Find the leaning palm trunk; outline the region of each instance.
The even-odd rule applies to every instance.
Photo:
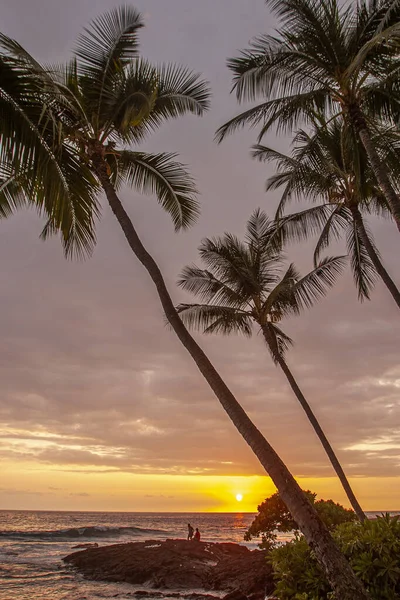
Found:
[[[273,332],[271,332],[267,324],[262,329],[265,340],[272,353],[274,358],[281,368],[285,375],[293,391],[305,412],[319,439],[343,487],[352,506],[360,521],[364,521],[366,517],[359,503],[356,498],[354,493],[337,457],[333,449],[319,423],[307,401],[300,389],[295,379],[278,349]]]
[[[379,184],[386,198],[398,228],[400,232],[400,200],[393,187],[388,176],[387,170],[381,160],[373,144],[366,120],[359,106],[355,104],[349,108],[349,115],[352,123],[363,145],[369,159],[372,169]]]
[[[329,533],[290,472],[277,454],[246,414],[205,354],[189,333],[177,313],[157,264],[144,247],[119,199],[107,173],[107,165],[101,156],[93,156],[93,163],[111,208],[119,223],[132,250],[148,272],[156,287],[165,315],[181,342],[188,351],[235,426],[256,455],[276,486],[281,496],[317,557],[333,589],[341,600],[367,600],[368,596],[343,555],[339,550]]]
[[[352,205],[350,208],[358,233],[377,272],[388,289],[399,308],[400,308],[400,292],[384,267],[367,233],[362,216],[357,206]]]

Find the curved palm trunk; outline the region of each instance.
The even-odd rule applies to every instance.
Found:
[[[186,329],[179,316],[170,297],[159,268],[142,244],[108,177],[106,165],[100,156],[93,158],[94,167],[106,194],[110,206],[121,227],[132,250],[148,272],[155,285],[166,316],[179,339],[188,351],[235,426],[256,455],[278,489],[281,496],[316,555],[333,589],[341,600],[368,600],[368,596],[361,583],[355,576],[349,564],[338,548],[324,525],[283,462],[246,414],[205,354]]]
[[[278,350],[274,333],[270,331],[269,325],[264,325],[262,329],[265,340],[277,362],[284,373],[293,391],[306,414],[316,433],[341,483],[354,510],[360,521],[364,521],[366,517],[360,505],[357,500],[337,457],[325,434],[320,425],[311,408],[300,389],[295,379]]]
[[[372,262],[377,272],[388,289],[399,308],[400,308],[400,292],[396,285],[393,281],[384,267],[369,237],[364,224],[363,218],[357,206],[353,205],[349,207],[353,217],[358,232]]]
[[[400,199],[396,193],[389,179],[386,167],[382,162],[373,144],[366,120],[359,105],[354,104],[349,107],[348,112],[352,123],[361,140],[368,157],[376,178],[389,204],[398,229],[400,230]]]

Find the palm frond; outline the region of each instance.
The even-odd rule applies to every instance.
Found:
[[[221,275],[226,280],[234,280],[246,270],[246,247],[237,237],[228,233],[223,236],[203,239],[199,248],[199,254],[203,261],[213,272],[217,277]]]
[[[252,41],[250,49],[241,52],[239,57],[227,60],[228,67],[233,73],[233,89],[239,102],[254,102],[259,98],[274,95],[275,91],[282,96],[289,95],[294,91],[298,92],[299,85],[304,87],[315,82],[306,80],[310,72],[304,72],[303,63],[307,58],[296,51],[291,44],[270,35],[262,35]],[[284,77],[290,67],[292,75],[291,79]],[[303,70],[303,79],[299,81],[296,74]]]
[[[308,239],[323,230],[326,224],[330,222],[338,207],[331,204],[321,204],[299,212],[283,216],[280,216],[281,208],[280,204],[278,208],[279,212],[277,216],[278,223],[282,238],[285,243],[303,241]]]
[[[361,301],[370,299],[370,294],[375,284],[376,276],[376,271],[365,246],[358,232],[355,222],[354,221],[348,225],[347,234],[347,245],[350,258],[352,272],[358,292],[358,296]]]
[[[348,224],[352,219],[349,209],[342,205],[337,205],[327,219],[321,230],[314,252],[313,260],[316,267],[322,252],[329,246],[332,240],[339,240],[346,228]]]
[[[130,6],[120,6],[95,18],[78,38],[76,45],[75,54],[78,59],[78,73],[84,93],[92,125],[97,133],[101,128],[105,113],[109,112],[109,105],[113,103],[115,84],[129,63],[138,53],[138,32],[144,25],[141,14],[134,8]]]
[[[147,61],[142,59],[136,59],[120,72],[112,88],[103,99],[99,114],[99,125],[102,130],[101,138],[104,142],[110,135],[117,141],[121,141],[128,144],[141,141],[148,132],[147,122],[154,109],[158,93],[158,78],[157,69]],[[85,89],[85,96],[89,95]],[[89,87],[92,82],[88,81]]]
[[[302,278],[298,280],[293,290],[295,305],[294,313],[299,312],[307,308],[311,308],[316,301],[325,296],[329,288],[333,286],[337,278],[342,272],[347,262],[347,257],[343,256],[337,257],[327,257],[321,261],[314,269]]]
[[[276,285],[270,290],[263,303],[261,310],[262,318],[264,323],[278,323],[286,316],[296,313],[295,297],[293,293],[294,287],[300,276],[294,264],[292,262]]]
[[[80,165],[74,152],[60,144],[60,108],[63,104],[53,79],[19,44],[2,36],[0,42],[9,52],[0,58],[0,68],[2,75],[0,86],[0,143],[3,175],[8,168],[9,183],[2,188],[3,216],[29,203],[35,206],[39,213],[48,219],[42,236],[60,231],[65,251],[69,255],[76,254],[80,256],[91,252],[95,243],[94,221],[98,214],[96,181],[87,168]]]
[[[41,167],[50,160],[51,137],[54,131],[52,114],[40,96],[42,90],[40,74],[31,73],[28,66],[12,57],[0,56],[0,160],[14,166],[15,173],[28,166],[32,168],[34,164]]]
[[[207,270],[198,268],[194,265],[185,267],[182,271],[178,280],[178,285],[192,294],[198,296],[204,301],[218,305],[224,305],[237,308],[244,306],[243,299],[235,290],[230,287],[228,283],[217,278],[214,274]]]
[[[379,11],[377,15],[373,13],[374,18],[376,24],[375,27],[375,33],[379,33],[394,24],[398,23],[400,19],[400,5],[398,0],[384,0],[379,3]],[[380,22],[376,23],[378,19]]]
[[[269,237],[275,233],[275,225],[268,217],[266,213],[259,208],[256,208],[251,215],[246,224],[246,234],[245,239],[248,244],[256,244],[265,243],[266,239],[268,241]]]
[[[158,93],[154,111],[158,116],[164,119],[171,118],[175,118],[189,113],[201,116],[210,107],[210,87],[207,81],[202,78],[200,74],[194,73],[185,67],[178,65],[168,64],[157,67]]]
[[[258,136],[259,143],[272,126],[276,126],[278,132],[291,132],[297,125],[301,119],[312,122],[315,113],[329,111],[332,105],[329,90],[323,89],[319,89],[315,91],[306,91],[301,93],[274,98],[247,110],[238,115],[220,127],[215,134],[215,139],[220,144],[227,136],[248,125],[253,128],[260,124],[262,126]]]
[[[31,169],[20,170],[17,175],[10,165],[2,164],[0,168],[0,216],[7,217],[16,211],[27,206],[33,206],[40,215],[46,217],[46,223],[41,235],[42,239],[46,239],[51,235],[59,234],[67,257],[83,258],[92,252],[96,242],[95,227],[95,222],[99,215],[99,208],[97,200],[97,194],[99,190],[97,183],[89,169],[82,167],[73,152],[64,147],[56,167],[51,161],[47,166],[47,171],[39,178],[33,177]]]
[[[144,24],[141,14],[133,7],[125,5],[111,10],[94,19],[79,37],[76,46],[76,55],[85,66],[92,72],[102,73],[106,79],[110,69],[117,69],[119,65],[124,65],[138,54],[138,30],[142,28]]]
[[[81,77],[85,78],[89,83],[86,87],[87,92],[90,96],[93,105],[97,105],[97,112],[99,116],[103,101],[114,81],[121,71],[138,52],[138,32],[144,25],[141,15],[135,8],[128,6],[121,6],[105,13],[92,21],[89,27],[84,29],[85,33],[79,36],[76,46],[76,55],[79,60],[78,70]]]
[[[386,198],[383,194],[377,194],[371,198],[366,206],[362,206],[360,210],[366,210],[367,213],[371,214],[388,219],[394,220],[392,212]]]
[[[210,89],[207,82],[198,75],[183,67],[176,65],[167,65],[155,66],[143,59],[135,59],[127,68],[122,71],[114,85],[112,92],[104,99],[102,109],[100,122],[104,123],[105,137],[109,131],[116,131],[122,140],[127,143],[135,143],[142,140],[147,135],[158,128],[164,121],[188,114],[200,116],[209,108]]]
[[[277,222],[270,220],[265,212],[258,208],[251,215],[247,222],[246,226],[245,243],[248,245],[249,251],[253,258],[253,263],[261,276],[263,268],[270,268],[273,262],[280,262],[282,249],[282,236]]]
[[[376,124],[381,122],[385,123],[390,122],[398,123],[400,119],[400,102],[399,79],[399,70],[397,69],[395,76],[395,81],[385,81],[374,82],[369,85],[364,87],[363,94],[363,102],[364,110],[368,118],[369,125],[373,129]]]
[[[0,166],[0,218],[6,218],[10,216],[20,209],[29,205],[29,200],[26,196],[22,188],[19,184],[14,171],[9,165],[3,163]]]
[[[329,89],[323,87],[312,91],[307,90],[299,93],[276,98],[267,103],[263,125],[258,135],[258,141],[259,143],[274,125],[277,132],[281,132],[285,134],[290,133],[298,126],[300,122],[313,123],[316,114],[329,114],[333,112],[333,104]]]
[[[170,214],[176,230],[188,227],[194,223],[199,213],[199,205],[196,197],[197,191],[193,180],[183,165],[175,160],[176,155],[168,153],[152,154],[140,152],[123,151],[119,155],[117,163],[120,177],[141,192],[155,195],[163,208]]]
[[[270,276],[274,282],[276,277],[275,272],[271,273],[266,269],[267,255],[263,258],[260,252],[252,252],[251,247],[241,241],[234,235],[227,233],[224,236],[211,239],[207,238],[203,240],[199,249],[199,253],[202,259],[207,266],[217,277],[228,283],[231,288],[245,301],[252,297],[252,295],[259,293],[263,285],[267,285],[267,282],[260,277],[261,271],[259,266],[263,266],[263,273],[266,280]],[[276,259],[275,254],[271,259],[270,263],[273,263]]]
[[[227,136],[248,125],[253,128],[266,119],[267,119],[269,112],[269,103],[262,103],[243,112],[233,118],[218,128],[215,135],[215,140],[220,144]]]
[[[349,64],[346,72],[346,76],[351,77],[357,74],[363,69],[368,58],[374,51],[377,47],[381,49],[386,46],[390,46],[391,42],[398,46],[400,39],[400,23],[394,23],[378,31],[367,40],[365,42],[352,59],[351,63]]]
[[[40,237],[44,239],[56,233],[60,234],[65,253],[68,258],[75,257],[81,259],[91,254],[96,243],[95,224],[100,215],[100,210],[98,199],[100,188],[98,183],[88,167],[82,163],[74,148],[64,144],[59,151],[59,168],[62,174],[64,186],[58,186],[51,164],[46,177],[42,181],[33,191],[34,195],[30,196],[41,215],[47,216],[47,222]]]
[[[177,310],[183,323],[189,328],[199,330],[206,334],[219,333],[226,335],[233,333],[240,333],[248,337],[252,336],[252,321],[251,316],[247,313],[238,309],[221,305],[203,304],[181,304],[177,306]]]
[[[299,161],[292,157],[293,156],[286,155],[274,149],[261,144],[256,144],[252,146],[251,156],[261,162],[268,162],[275,161],[278,166],[279,170],[287,170],[291,168],[295,167],[299,165]]]

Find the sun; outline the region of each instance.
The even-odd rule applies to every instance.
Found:
[[[237,494],[236,495],[236,499],[239,503],[240,502],[243,500],[243,495],[239,493]]]

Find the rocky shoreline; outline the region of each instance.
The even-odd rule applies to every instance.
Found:
[[[79,552],[75,552],[62,559],[86,577],[95,580],[129,583],[136,586],[144,586],[144,590],[135,591],[136,597],[155,596],[150,590],[174,590],[177,597],[203,596],[207,593],[217,592],[221,596],[228,594],[227,600],[262,600],[273,592],[274,587],[271,567],[266,560],[266,552],[257,550],[250,550],[244,546],[232,543],[190,542],[183,540],[176,540],[150,541],[111,545],[96,548],[92,547]]]

